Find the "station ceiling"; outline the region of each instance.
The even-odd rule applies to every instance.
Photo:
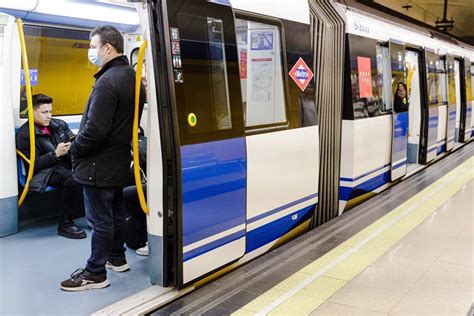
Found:
[[[375,2],[398,12],[425,23],[436,27],[435,21],[443,19],[444,0],[373,0]],[[451,34],[464,39],[474,45],[474,0],[448,0],[447,13],[446,20],[454,19],[454,27],[450,32]]]

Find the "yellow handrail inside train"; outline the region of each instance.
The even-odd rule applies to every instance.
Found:
[[[20,40],[22,61],[23,65],[25,79],[27,99],[28,115],[29,130],[30,142],[30,159],[26,159],[25,155],[19,154],[23,159],[28,162],[29,166],[28,172],[26,180],[25,186],[21,195],[18,202],[18,206],[21,206],[28,192],[29,188],[30,182],[33,176],[34,170],[36,150],[35,149],[35,135],[32,99],[31,90],[31,86],[28,61],[25,41],[22,21],[18,18],[16,21],[18,28]]]
[[[21,158],[29,164],[30,164],[30,160],[19,150],[17,148],[16,152]]]
[[[139,161],[138,138],[139,118],[139,107],[140,93],[142,70],[145,50],[147,46],[147,41],[145,40],[142,44],[139,49],[138,57],[136,74],[135,91],[135,107],[134,111],[133,132],[133,162],[134,176],[136,184],[140,205],[145,214],[149,214],[149,208],[148,208],[144,194],[141,178],[140,168]]]

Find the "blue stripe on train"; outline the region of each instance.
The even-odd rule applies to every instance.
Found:
[[[312,217],[312,211],[317,204],[317,203],[301,209],[276,220],[261,226],[251,231],[247,232],[246,241],[246,254],[265,245],[282,237],[292,229]],[[214,241],[187,252],[183,256],[183,260],[186,261],[204,254],[241,238],[245,236],[245,230],[241,230],[237,232]]]
[[[438,155],[446,151],[446,143],[441,144],[443,145],[438,145],[437,150],[437,155]]]
[[[246,254],[265,245],[275,240],[280,238],[292,229],[312,216],[311,210],[318,204],[314,204],[301,209],[286,216],[259,227],[251,231],[247,232],[247,239]]]
[[[389,182],[390,178],[390,170],[383,173],[373,177],[362,183],[354,187],[341,186],[339,194],[340,195],[339,200],[347,201],[361,195],[372,191],[385,184]]]
[[[295,205],[299,204],[316,197],[318,196],[318,193],[315,193],[297,200],[271,210],[264,213],[251,218],[247,220],[247,224],[249,224],[279,212],[283,210],[287,209]]]
[[[182,182],[182,213],[183,247],[245,223],[246,217],[246,174],[247,170],[245,138],[240,138],[183,146],[181,148]]]
[[[380,167],[379,167],[354,178],[349,178],[341,177],[340,179],[341,181],[354,182],[366,176],[376,172],[380,170],[389,166],[391,165],[389,164],[385,164],[384,166]]]
[[[237,240],[245,236],[245,229],[243,229],[239,231],[227,236],[209,243],[197,248],[187,252],[183,254],[183,261],[187,261],[191,259],[213,250],[227,244]]]
[[[394,170],[399,168],[405,165],[406,165],[407,161],[405,160],[402,161],[397,164],[391,167],[393,168],[390,169]]]

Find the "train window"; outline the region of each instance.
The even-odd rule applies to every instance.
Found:
[[[378,116],[385,112],[387,106],[381,106],[383,91],[383,74],[386,70],[382,51],[379,49],[381,56],[377,60],[377,41],[375,40],[351,34],[349,34],[349,50],[347,58],[349,58],[349,65],[350,69],[347,71],[350,75],[351,88],[352,98],[349,104],[345,103],[344,107],[352,107],[354,119],[364,118]]]
[[[286,111],[285,86],[283,72],[283,63],[281,43],[280,28],[276,25],[264,23],[238,18],[236,21],[236,32],[239,56],[240,75],[245,124],[249,128],[260,126],[269,125],[283,124],[287,122]]]
[[[446,72],[445,61],[441,59],[438,59],[435,63],[436,68],[436,72],[438,79],[437,81],[438,85],[438,94],[439,92],[438,102],[442,104],[447,104],[448,99],[447,96],[447,77]]]
[[[41,93],[53,97],[53,115],[77,115],[82,114],[93,84],[93,75],[98,69],[88,62],[87,51],[89,47],[89,32],[85,31],[25,25],[24,29],[32,88],[32,94]],[[24,79],[22,79],[21,88],[20,117],[25,119],[27,115],[26,89]]]
[[[171,48],[178,120],[180,132],[181,144],[192,144],[236,137],[243,134],[242,109],[237,51],[235,40],[235,29],[231,10],[221,10],[221,5],[205,4],[197,2],[187,2],[175,15],[170,17],[170,26],[175,33],[171,43]]]

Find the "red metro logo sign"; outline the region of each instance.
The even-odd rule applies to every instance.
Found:
[[[310,69],[306,64],[302,58],[300,57],[293,67],[290,71],[289,74],[290,76],[302,91],[304,91],[314,75]]]

